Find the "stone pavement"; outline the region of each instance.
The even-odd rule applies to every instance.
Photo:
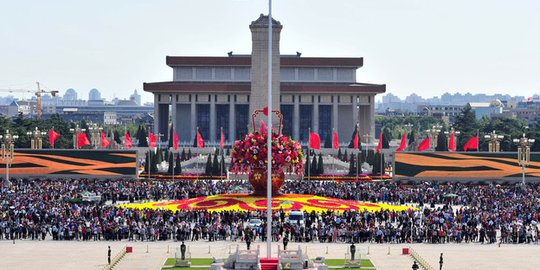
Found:
[[[167,257],[174,257],[174,251],[181,243],[172,241],[160,242],[92,242],[64,241],[60,242],[48,240],[44,241],[18,241],[14,244],[10,241],[1,240],[0,245],[0,252],[1,256],[0,269],[33,269],[37,266],[41,269],[47,270],[76,269],[103,269],[107,261],[107,246],[111,246],[113,256],[126,246],[132,246],[134,252],[126,255],[114,269],[149,270],[160,269]],[[539,269],[540,261],[540,245],[522,245],[503,244],[500,248],[496,245],[482,245],[474,244],[357,244],[357,249],[363,258],[370,258],[377,270],[396,269],[410,269],[413,262],[411,256],[401,255],[402,248],[411,246],[415,250],[436,269],[440,268],[438,262],[440,253],[444,252],[444,270],[460,269]],[[236,249],[237,242],[224,241],[212,242],[203,241],[193,242],[185,242],[194,257],[202,258],[221,257],[225,258]],[[323,256],[327,258],[343,258],[349,244],[305,243],[299,245],[310,257]],[[266,243],[254,242],[251,248],[255,248],[260,244],[262,256],[266,255]],[[299,243],[289,242],[288,249],[298,248]],[[273,243],[272,253],[274,257],[277,252],[277,243]],[[245,244],[240,242],[240,248],[245,248]],[[370,255],[366,255],[369,246]],[[390,255],[387,254],[390,246]],[[148,254],[146,251],[148,245]]]

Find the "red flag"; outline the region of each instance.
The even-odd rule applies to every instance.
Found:
[[[449,142],[449,146],[448,150],[452,152],[454,151],[455,146],[454,137],[454,133],[451,133],[451,134]]]
[[[430,138],[428,137],[422,141],[418,147],[418,151],[421,151],[426,150],[430,148]]]
[[[333,132],[333,147],[334,149],[338,149],[339,148],[338,137],[336,132]]]
[[[177,150],[178,146],[178,138],[177,134],[173,132],[173,144],[174,150]]]
[[[472,138],[465,144],[464,149],[465,153],[469,148],[472,149],[477,149],[478,147],[478,135]]]
[[[156,147],[156,143],[157,139],[155,135],[150,132],[149,133],[149,147]]]
[[[60,134],[55,132],[56,131],[50,130],[49,133],[49,139],[51,147],[54,147],[54,143],[56,139],[60,136]]]
[[[126,147],[130,147],[130,148],[132,147],[132,143],[128,133],[126,131],[125,136],[125,145]]]
[[[103,147],[103,148],[108,146],[109,144],[110,146],[110,143],[106,137],[105,136],[103,131],[101,131],[101,147]]]
[[[320,139],[319,134],[309,132],[309,147],[315,149],[320,149]]]
[[[77,147],[81,147],[85,145],[91,145],[89,140],[86,135],[86,133],[80,133],[78,134],[77,135]]]
[[[220,145],[222,149],[224,149],[224,145],[225,139],[223,131],[221,131],[221,136]]]
[[[269,113],[268,106],[265,106],[263,110],[263,114],[267,116],[268,116],[268,111]]]
[[[406,148],[406,134],[403,134],[403,135],[400,146],[397,150],[396,148],[396,152],[399,152]]]
[[[201,132],[197,132],[197,147],[199,148],[203,148],[204,146],[204,141],[200,133]]]
[[[382,146],[382,130],[381,130],[378,144],[377,151],[379,154]]]
[[[358,149],[358,133],[356,133],[354,139],[354,149]]]

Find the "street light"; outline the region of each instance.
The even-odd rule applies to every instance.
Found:
[[[98,127],[98,125],[94,123],[94,124],[87,129],[90,131],[91,137],[91,143],[94,148],[97,149],[101,142],[101,132],[103,129],[102,127]]]
[[[439,123],[435,125],[431,127],[433,128],[426,130],[430,138],[430,148],[436,148],[437,144],[437,139],[438,135],[440,132],[442,127]]]
[[[525,182],[525,169],[530,163],[530,147],[535,141],[535,139],[529,139],[525,137],[525,134],[523,134],[522,138],[518,139],[514,139],[513,141],[518,147],[518,164],[523,167],[522,168],[522,183],[524,186]]]
[[[27,132],[26,133],[31,139],[31,149],[42,149],[42,139],[41,137],[47,134],[46,132],[42,132],[37,128],[39,127],[35,127],[35,130]]]
[[[4,179],[4,183],[5,187],[10,185],[9,176],[9,163],[13,161],[14,155],[14,143],[13,145],[14,140],[18,139],[19,135],[13,135],[9,133],[9,130],[6,130],[6,132],[4,135],[0,135],[0,140],[2,140],[1,157],[2,161],[6,161],[6,178]]]
[[[453,147],[454,148],[450,149],[450,140],[448,139],[447,138],[449,150],[453,151],[454,153],[456,150],[457,145],[455,136],[460,134],[460,131],[455,131],[453,126],[450,131],[446,131],[443,133],[447,136],[452,135],[450,134],[455,134],[454,137],[454,142]]]
[[[490,140],[489,144],[489,148],[488,151],[491,152],[500,152],[500,139],[501,141],[504,137],[503,135],[499,135],[495,133],[495,130],[494,130],[488,135],[484,135],[484,137],[486,140]],[[514,139],[517,140],[519,139]]]
[[[77,141],[78,135],[78,134],[82,133],[86,131],[86,129],[84,129],[80,128],[78,124],[77,124],[75,129],[71,128],[68,130],[73,133],[73,148],[75,149],[79,149]]]

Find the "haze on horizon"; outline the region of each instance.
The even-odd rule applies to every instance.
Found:
[[[504,1],[498,0],[458,1],[342,0],[330,1],[312,0],[273,0],[273,17],[283,24],[280,49],[282,54],[293,54],[299,51],[306,57],[364,57],[364,66],[358,71],[357,82],[387,84],[387,92],[402,98],[414,93],[426,98],[448,92],[502,94],[530,96],[540,93],[540,81],[538,77],[540,54],[539,16],[540,2],[530,0]],[[67,88],[74,88],[82,99],[87,99],[89,89],[98,88],[105,99],[128,98],[135,88],[142,94],[143,102],[152,101],[151,95],[142,91],[143,82],[168,81],[172,80],[172,69],[165,65],[166,55],[226,56],[229,51],[239,54],[249,54],[251,50],[249,24],[262,13],[268,14],[268,2],[261,0],[204,0],[108,1],[98,0],[89,2],[50,0],[52,1],[11,1],[3,3],[0,21],[0,88],[20,88],[35,89],[35,82],[40,81],[45,89],[59,89],[62,96]]]

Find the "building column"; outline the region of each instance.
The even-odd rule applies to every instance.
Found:
[[[158,133],[158,126],[160,121],[159,108],[159,94],[155,93],[154,94],[154,116],[153,131],[151,132]]]
[[[193,141],[196,136],[197,125],[196,114],[196,107],[195,98],[193,94],[192,93],[191,104],[191,113],[190,111],[191,117],[191,127],[192,127],[190,132],[191,134],[191,141]]]
[[[235,126],[236,128],[235,111],[235,107],[234,98],[232,98],[230,99],[229,110],[229,138],[225,138],[232,143],[236,140],[236,135],[235,133],[236,131]]]
[[[375,105],[375,95],[372,95],[368,97],[369,105],[369,121],[370,133],[369,133],[371,138],[375,138]]]
[[[319,107],[318,98],[317,94],[314,98],[313,107],[313,118],[312,116],[313,121],[312,126],[313,124],[313,132],[319,134]]]
[[[338,124],[338,108],[337,95],[335,95],[333,96],[332,109],[332,127],[339,135]]]
[[[173,132],[176,133],[177,127],[177,117],[176,119],[177,114],[177,110],[176,95],[173,95],[172,98],[171,118],[171,122],[173,125]]]
[[[356,107],[358,107],[357,100],[357,96],[353,96],[352,107],[352,114],[353,123],[358,123],[359,119],[358,120],[359,113],[359,109]]]
[[[299,113],[300,115],[299,108],[299,96],[297,95],[298,96],[293,96],[294,100],[293,117],[293,139],[297,141],[299,141],[299,128],[300,124]]]
[[[216,123],[216,112],[215,95],[210,95],[210,141],[212,142],[216,142],[216,128],[217,130]]]

